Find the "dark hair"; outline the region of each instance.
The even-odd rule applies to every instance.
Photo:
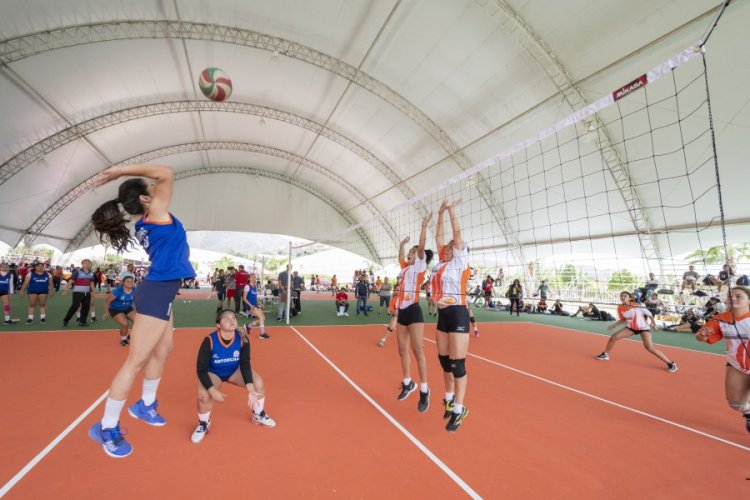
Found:
[[[432,250],[428,249],[425,250],[426,263],[428,266],[431,261],[433,257],[434,253]]]
[[[104,203],[93,213],[91,218],[94,229],[98,236],[101,243],[112,247],[119,252],[126,251],[134,240],[127,225],[130,220],[120,209],[121,204],[126,213],[132,215],[143,214],[144,210],[139,196],[148,195],[147,184],[142,178],[134,178],[126,181],[121,184],[118,191],[118,198]]]
[[[223,315],[228,312],[232,313],[236,318],[236,314],[234,310],[230,309],[222,309],[218,314],[217,312],[216,320],[216,324],[219,324],[221,320]]]

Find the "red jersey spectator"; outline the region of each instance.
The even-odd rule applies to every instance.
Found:
[[[336,304],[337,316],[349,316],[348,311],[349,306],[348,299],[348,295],[343,288],[336,294]]]
[[[243,291],[245,286],[248,285],[249,279],[249,274],[245,270],[244,265],[238,265],[238,271],[234,274],[235,280],[235,289],[236,297],[242,297]],[[239,315],[240,309],[240,305],[241,299],[239,300],[235,300],[235,313]]]

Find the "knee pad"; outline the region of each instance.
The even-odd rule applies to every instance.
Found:
[[[470,317],[470,321],[473,325],[476,321],[475,317],[471,316],[473,317]]]
[[[465,363],[465,357],[460,359],[454,359],[450,360],[452,371],[454,378],[460,378],[466,376]]]
[[[444,372],[448,373],[452,373],[452,368],[450,359],[448,355],[438,355],[439,361],[442,368]]]
[[[746,402],[728,401],[728,403],[731,408],[744,414],[750,413],[750,403]]]

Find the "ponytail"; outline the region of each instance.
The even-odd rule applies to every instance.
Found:
[[[118,198],[108,201],[100,206],[92,215],[91,219],[93,227],[98,236],[101,243],[112,247],[119,253],[128,249],[134,241],[128,226],[130,221],[120,209],[120,204],[127,213],[132,215],[143,214],[144,210],[139,196],[148,195],[146,182],[139,178],[127,180],[120,185],[118,193]]]

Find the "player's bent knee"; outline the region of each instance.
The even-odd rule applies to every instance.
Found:
[[[456,379],[466,376],[465,362],[465,358],[460,359],[454,359],[450,360],[453,374]]]
[[[447,355],[438,355],[439,361],[442,368],[444,372],[448,373],[452,373],[452,367],[450,359],[451,358]]]

